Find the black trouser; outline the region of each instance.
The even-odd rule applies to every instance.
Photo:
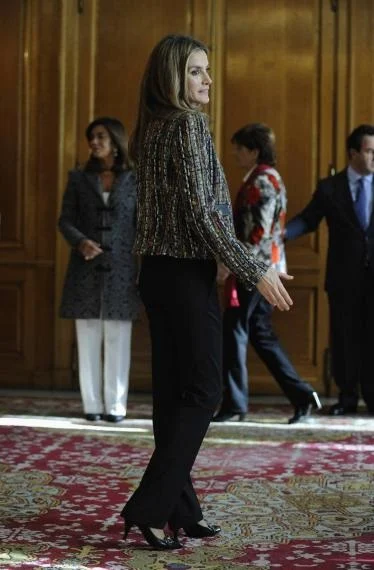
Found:
[[[310,385],[302,381],[281,345],[273,329],[271,319],[273,308],[256,289],[248,291],[238,284],[237,290],[240,306],[226,309],[223,318],[223,376],[224,390],[221,411],[231,413],[246,413],[248,408],[248,388],[247,351],[249,341],[292,404],[296,407],[306,405],[313,390]]]
[[[123,509],[122,516],[137,523],[163,529],[167,521],[172,529],[190,525],[204,518],[189,475],[214,412],[220,400],[222,390],[221,369],[221,319],[216,287],[216,262],[209,260],[187,260],[156,256],[144,258],[140,276],[140,292],[148,314],[152,346],[153,419],[155,449],[139,486]]]
[[[374,413],[374,382],[373,377],[374,337],[374,274],[367,268],[362,281],[357,280],[357,289],[353,291],[347,291],[344,295],[342,291],[328,293],[330,313],[330,335],[332,366],[332,371],[335,382],[339,390],[339,403],[345,407],[356,407],[359,399],[361,387],[361,394],[370,412]]]

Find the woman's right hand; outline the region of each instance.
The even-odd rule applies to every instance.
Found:
[[[92,240],[88,239],[83,239],[78,246],[78,250],[82,255],[86,261],[92,260],[98,255],[102,254],[103,251],[98,243]]]
[[[265,274],[256,285],[258,290],[272,306],[277,307],[280,311],[289,310],[293,304],[292,300],[284,286],[281,280],[292,280],[294,276],[291,276],[286,273],[281,273],[271,267],[270,267]]]

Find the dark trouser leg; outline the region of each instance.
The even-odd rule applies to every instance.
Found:
[[[151,309],[149,313],[149,321],[153,348],[152,353],[153,387],[153,428],[156,448],[163,445],[165,435],[177,419],[178,408],[174,403],[179,400],[180,392],[179,384],[174,380],[178,377],[179,371],[177,356],[177,349],[173,332],[165,318],[163,310]],[[173,513],[169,518],[169,525],[173,528],[178,528],[178,518],[197,521],[202,519],[202,512],[190,476],[189,477]],[[169,382],[163,381],[169,378]]]
[[[138,488],[123,509],[123,516],[140,524],[161,528],[169,521],[172,527],[189,526],[202,518],[200,507],[190,479],[190,472],[221,394],[221,321],[215,282],[215,264],[209,261],[175,260],[168,258],[147,259],[143,261],[140,285],[143,299],[147,309],[151,331],[153,362],[154,426],[156,447]],[[165,364],[172,357],[173,364]]]
[[[362,302],[362,294],[352,295],[347,298],[329,294],[330,320],[330,334],[332,369],[334,380],[339,390],[339,404],[344,407],[356,407],[359,399],[359,388],[362,366],[362,321],[363,317]]]
[[[309,395],[313,392],[313,388],[306,382],[302,381],[281,345],[272,327],[271,317],[273,310],[271,305],[262,296],[253,311],[249,321],[249,336],[251,344],[260,358],[264,363],[283,391],[292,404],[296,407],[306,405],[309,400]]]
[[[362,355],[362,368],[360,381],[362,397],[366,404],[370,413],[374,414],[374,384],[373,361],[374,339],[374,276],[369,268],[366,274],[364,300],[364,308],[362,316],[363,330]]]
[[[176,380],[180,374],[177,356],[177,348],[174,335],[168,324],[163,311],[152,309],[149,312],[149,320],[152,340],[153,400],[153,428],[156,448],[164,445],[165,434],[168,434],[174,423],[179,421],[178,416],[179,407],[175,404],[180,400],[180,386]],[[170,527],[176,529],[182,526],[181,521],[198,521],[203,518],[202,511],[189,475],[180,497],[168,520]],[[169,382],[164,380],[169,378]]]
[[[248,392],[249,388],[248,383],[247,358],[249,327],[249,319],[261,295],[256,290],[249,292],[238,284],[238,294],[240,306],[226,309],[223,316],[223,398],[220,411],[222,413],[246,413],[248,409]]]
[[[239,306],[225,309],[223,317],[223,398],[220,411],[223,413],[243,413],[247,412],[248,404],[248,389],[247,356],[248,336],[241,324],[241,315]]]

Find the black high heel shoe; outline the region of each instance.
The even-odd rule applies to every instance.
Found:
[[[125,541],[133,525],[138,527],[147,543],[153,548],[159,550],[163,550],[183,548],[178,540],[167,535],[163,538],[158,537],[152,532],[151,528],[145,525],[140,525],[132,521],[125,521],[125,529],[123,537]]]
[[[212,537],[216,535],[221,531],[221,527],[217,525],[210,525],[204,526],[198,523],[196,523],[187,527],[183,527],[185,534],[190,538],[199,538]],[[178,533],[179,529],[174,531],[174,540],[178,540]]]
[[[309,400],[307,404],[295,408],[295,412],[293,416],[289,419],[288,424],[291,424],[299,422],[302,419],[310,415],[313,409],[318,410],[322,408],[322,405],[319,399],[317,392],[312,392],[309,396]]]

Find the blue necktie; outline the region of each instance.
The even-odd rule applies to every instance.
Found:
[[[365,179],[361,178],[357,180],[357,188],[356,199],[354,204],[356,213],[361,226],[365,230],[367,227],[366,215],[367,207],[367,198],[365,189],[364,184],[364,180]]]

